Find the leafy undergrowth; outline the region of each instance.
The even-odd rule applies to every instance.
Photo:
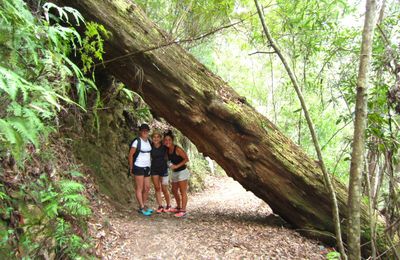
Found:
[[[86,174],[82,174],[69,151],[68,145],[54,139],[51,145],[43,146],[41,151],[37,151],[31,146],[28,152],[30,156],[24,163],[24,171],[16,167],[11,156],[2,159],[2,171],[0,175],[1,195],[0,210],[1,219],[0,232],[1,239],[0,254],[9,258],[22,258],[26,259],[43,257],[48,259],[70,259],[89,258],[91,254],[92,243],[87,231],[87,223],[92,213],[87,196],[94,191],[93,180]]]
[[[85,195],[85,183],[90,179],[79,172],[79,168],[68,153],[70,148],[61,138],[56,138],[59,127],[59,111],[69,114],[70,110],[83,110],[88,107],[95,112],[99,104],[88,106],[86,96],[91,93],[99,94],[91,78],[86,77],[83,73],[89,71],[94,62],[102,59],[102,36],[108,37],[104,27],[96,23],[86,22],[79,12],[69,7],[59,7],[51,3],[41,5],[40,1],[30,6],[24,0],[2,0],[0,4],[0,160],[0,256],[8,259],[19,258],[70,259],[89,258],[91,245],[86,224],[91,214],[89,203]],[[73,27],[79,25],[86,34],[82,38]],[[71,60],[80,60],[83,67],[83,71]]]

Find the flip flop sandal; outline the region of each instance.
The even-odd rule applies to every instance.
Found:
[[[151,216],[152,214],[152,213],[147,211],[144,209],[139,209],[138,212],[139,213],[145,216]]]
[[[161,213],[165,211],[163,206],[159,206],[157,210],[156,211],[157,213]]]
[[[178,218],[183,218],[187,216],[187,215],[186,211],[181,211],[177,213],[174,215],[174,216]]]

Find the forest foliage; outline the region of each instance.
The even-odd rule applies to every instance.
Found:
[[[301,87],[320,141],[324,160],[330,173],[340,178],[344,183],[348,183],[355,111],[356,86],[364,9],[365,5],[355,1],[261,1],[264,14],[272,35],[288,60]],[[185,43],[185,47],[214,72],[223,78],[261,112],[311,155],[315,157],[314,147],[299,103],[288,76],[276,54],[263,35],[261,24],[256,14],[253,1],[208,1],[202,5],[202,9],[215,6],[213,20],[206,19],[210,13],[199,11],[192,0],[182,1],[139,1],[141,5],[154,20],[162,20],[161,26],[176,39],[190,39],[213,32],[212,36],[196,41]],[[371,205],[373,219],[382,213],[388,225],[385,234],[390,239],[395,239],[399,231],[399,189],[397,179],[400,173],[399,150],[399,68],[399,16],[400,6],[399,1],[379,1],[377,13],[377,27],[374,37],[368,95],[368,119],[366,133],[366,160],[363,181],[363,200]],[[184,28],[186,23],[194,24],[201,23],[201,26],[191,27],[190,33]],[[371,227],[372,238],[376,235],[375,231],[376,227]],[[171,26],[177,24],[183,27],[171,30]],[[170,15],[170,10],[175,10],[174,15]]]
[[[352,121],[354,117],[355,85],[361,36],[361,19],[358,14],[362,8],[351,1],[269,1],[263,5],[273,36],[289,58],[298,81],[302,83],[303,91],[310,108],[330,171],[346,181],[349,167]],[[154,20],[162,20],[161,24],[174,38],[185,39],[201,35],[240,20],[242,23],[217,32],[211,36],[185,45],[197,58],[222,77],[260,111],[264,113],[288,135],[312,155],[314,155],[312,143],[297,100],[287,76],[263,35],[260,23],[255,13],[252,1],[208,1],[202,4],[202,8],[218,6],[212,11],[220,14],[212,14],[214,19],[208,19],[209,13],[191,7],[196,1],[156,1],[139,1],[141,5]],[[396,77],[393,66],[394,60],[398,55],[398,34],[399,30],[398,17],[399,5],[394,0],[386,5],[384,17],[380,25],[381,30],[376,31],[373,54],[369,108],[368,141],[378,137],[380,144],[375,145],[383,154],[386,146],[394,146],[397,152],[398,140],[398,119],[393,106],[388,103],[388,91],[396,85]],[[189,33],[183,27],[179,30],[171,31],[170,26],[178,22],[182,23],[203,24]],[[172,8],[176,12],[171,15]],[[392,54],[388,53],[391,48]]]
[[[104,53],[103,42],[110,35],[102,25],[86,21],[76,10],[47,3],[38,6],[29,6],[23,0],[0,0],[0,157],[11,165],[22,173],[25,166],[33,161],[32,146],[41,153],[40,160],[47,161],[49,134],[58,132],[60,111],[67,111],[69,107],[96,112],[101,103],[95,83],[93,65],[101,61]],[[300,0],[296,1],[262,1],[263,9],[273,36],[289,60],[309,106],[329,172],[347,183],[348,178],[354,115],[356,77],[360,49],[362,12],[357,1]],[[233,1],[157,0],[137,1],[149,16],[175,39],[190,39],[200,37],[198,41],[189,41],[183,45],[212,71],[223,78],[261,112],[311,155],[315,156],[311,139],[301,109],[286,73],[264,36],[252,0]],[[400,128],[399,124],[400,100],[399,64],[400,6],[399,1],[385,0],[380,7],[374,39],[369,88],[366,158],[363,191],[365,202],[372,202],[375,217],[380,213],[385,217],[387,224],[386,236],[390,239],[397,238],[400,228],[399,152]],[[73,233],[74,226],[84,226],[90,212],[84,197],[80,174],[70,169],[61,172],[56,184],[48,174],[39,174],[38,183],[30,184],[27,177],[21,192],[28,195],[27,201],[36,201],[41,218],[30,225],[24,236],[20,236],[18,224],[10,220],[17,216],[15,203],[22,198],[8,193],[9,185],[4,180],[8,170],[1,169],[2,183],[0,187],[0,209],[2,217],[0,253],[6,251],[13,256],[35,255],[45,241],[35,241],[36,228],[44,223],[52,227],[44,230],[48,236],[54,236],[57,241],[49,246],[58,254],[76,258],[90,246],[84,238]],[[95,94],[97,100],[88,107],[87,100],[88,91]],[[191,166],[205,172],[204,159]],[[85,29],[83,34],[76,32],[74,25]],[[123,88],[127,96],[132,98],[132,92]],[[64,218],[65,213],[73,217],[74,221]],[[207,38],[200,36],[213,31]],[[15,250],[20,244],[24,250]]]
[[[57,158],[57,148],[52,147],[53,140],[49,143],[49,135],[58,132],[60,111],[64,111],[73,106],[85,111],[87,93],[91,91],[96,93],[97,89],[92,77],[85,76],[94,63],[102,60],[103,48],[103,38],[108,36],[104,26],[91,22],[86,22],[79,12],[69,7],[59,7],[51,3],[45,3],[36,10],[29,7],[24,0],[1,0],[0,5],[0,155],[2,159],[0,193],[0,213],[1,217],[0,234],[0,254],[9,258],[29,259],[36,256],[79,258],[83,256],[91,246],[89,239],[85,233],[77,234],[76,229],[86,229],[87,221],[92,213],[84,194],[83,175],[77,171],[63,167],[63,158]],[[83,37],[72,27],[81,25],[86,29]]]

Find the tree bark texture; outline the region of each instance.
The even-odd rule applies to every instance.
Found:
[[[174,41],[145,15],[136,4],[128,0],[83,0],[79,1],[55,0],[58,4],[71,6],[80,11],[87,20],[92,20],[102,24],[113,34],[105,43],[105,66],[98,66],[96,70],[105,70],[139,93],[156,114],[164,118],[178,129],[194,143],[201,152],[213,159],[232,177],[257,196],[267,202],[274,211],[302,233],[329,243],[335,241],[331,202],[319,165],[300,148],[280,132],[278,128],[251,106],[219,77],[215,75],[190,54],[177,44],[165,44]],[[347,213],[347,196],[346,187],[334,178],[333,183],[335,187],[342,221]],[[363,227],[368,228],[367,208],[363,205],[361,209]],[[370,240],[366,232],[363,237],[364,242]],[[106,62],[112,58],[114,62]]]
[[[365,133],[367,120],[367,109],[368,97],[367,92],[369,64],[372,50],[372,43],[374,27],[374,20],[376,9],[376,0],[366,0],[366,11],[362,39],[359,69],[357,81],[357,88],[355,114],[353,143],[350,170],[349,192],[348,203],[349,212],[348,219],[348,256],[350,260],[357,260],[361,258],[360,242],[361,226],[360,222],[361,212],[361,197],[362,193],[361,186],[362,175],[364,167],[365,137]]]

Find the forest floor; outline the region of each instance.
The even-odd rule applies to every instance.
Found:
[[[97,237],[96,246],[96,254],[103,259],[247,259],[325,259],[328,249],[313,240],[305,238],[286,226],[285,222],[273,214],[267,204],[242,188],[239,184],[229,177],[208,177],[206,181],[206,189],[200,193],[189,195],[188,216],[183,219],[177,219],[171,213],[154,214],[150,217],[145,217],[138,214],[135,206],[128,210],[116,210],[107,203],[98,202],[96,213],[90,224],[90,231],[94,237]]]

